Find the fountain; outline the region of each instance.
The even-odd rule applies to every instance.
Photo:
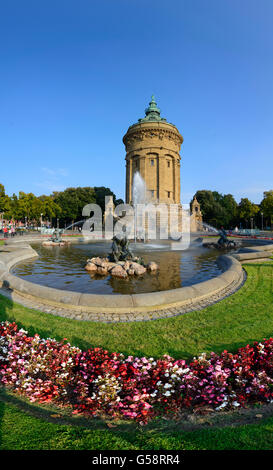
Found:
[[[205,223],[203,223],[204,226],[208,228],[214,233],[216,233],[221,236],[220,237],[216,243],[215,242],[211,242],[203,243],[203,246],[208,248],[225,249],[236,249],[240,247],[241,243],[237,241],[231,240],[228,239],[227,234],[223,227],[221,227],[219,231],[214,227]]]
[[[42,245],[45,246],[66,246],[70,244],[70,241],[64,240],[62,239],[61,235],[63,232],[63,230],[60,230],[58,226],[54,231],[52,235],[49,240],[43,242]]]
[[[137,209],[139,204],[144,204],[144,205],[148,203],[146,186],[145,182],[138,171],[134,175],[133,180],[132,191],[132,195],[134,211],[134,236],[135,244],[137,240],[141,240],[145,241],[145,224],[143,228],[141,223],[141,230],[137,229],[138,225],[138,217],[137,219],[138,213]]]
[[[218,234],[218,230],[214,227],[204,222],[202,222],[202,227],[205,228],[206,231],[216,233]]]
[[[131,250],[129,245],[129,241],[125,235],[123,236],[114,236],[112,242],[111,251],[107,258],[95,257],[88,259],[85,268],[88,271],[92,273],[104,276],[109,274],[114,277],[123,278],[135,275],[137,276],[145,274],[147,272],[154,272],[158,270],[158,266],[155,262],[151,261],[145,265],[143,259],[134,255]]]
[[[25,285],[9,273],[7,279],[10,284],[14,281],[15,291],[18,286],[35,297],[38,290],[45,303],[49,300],[61,305],[65,304],[64,316],[69,315],[75,305],[76,319],[93,319],[93,313],[100,322],[102,312],[107,321],[128,321],[128,315],[138,315],[144,311],[148,313],[148,318],[154,318],[155,312],[164,311],[168,306],[181,307],[181,312],[188,309],[192,310],[195,298],[199,309],[199,300],[205,299],[206,306],[209,293],[215,300],[215,284],[212,280],[221,276],[224,295],[230,287],[235,288],[243,281],[241,266],[231,257],[219,256],[221,249],[232,245],[227,239],[226,234],[222,232],[218,243],[206,245],[213,249],[205,249],[200,238],[190,237],[191,219],[190,210],[182,207],[180,194],[180,149],[184,139],[176,127],[161,116],[153,97],[149,106],[145,111],[146,117],[131,125],[123,138],[126,150],[126,203],[133,203],[134,215],[131,210],[116,210],[116,216],[122,217],[125,211],[125,222],[117,225],[127,229],[127,224],[134,223],[134,228],[128,236],[114,237],[111,241],[115,216],[105,231],[97,229],[97,214],[91,203],[84,206],[82,215],[92,222],[85,236],[71,238],[71,245],[66,249],[47,249],[39,243],[33,243],[33,249],[29,248],[27,253],[19,253],[21,262],[14,264],[13,273],[30,281]],[[42,244],[49,246],[61,246],[68,243],[61,238],[62,233],[58,228],[50,239]],[[196,215],[196,225],[202,218],[200,207],[195,203]],[[145,164],[145,181],[138,170]],[[223,271],[230,269],[231,276],[222,277]],[[138,242],[146,242],[132,244],[132,251],[128,238]],[[164,214],[161,206],[167,206],[168,214]],[[218,235],[218,230],[210,227],[210,231]],[[158,241],[152,244],[147,242],[147,238]],[[174,220],[180,218],[176,230]],[[182,240],[175,236],[181,232]],[[165,315],[170,316],[169,309]],[[37,289],[37,283],[42,287]],[[99,224],[103,227],[103,221]]]
[[[112,240],[112,244],[111,251],[108,256],[109,261],[117,263],[119,261],[121,261],[130,260],[134,258],[134,256],[129,246],[129,240],[124,236],[125,237],[114,236]]]

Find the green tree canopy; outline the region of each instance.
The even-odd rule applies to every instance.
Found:
[[[89,187],[68,188],[62,192],[54,193],[53,196],[54,203],[60,208],[60,216],[66,223],[70,221],[78,221],[82,219],[82,210],[84,206],[90,203],[96,203],[95,192],[93,188]]]
[[[115,195],[110,188],[102,187],[86,187],[68,188],[60,192],[55,192],[51,195],[42,195],[38,197],[31,193],[27,193],[20,191],[18,196],[15,194],[11,197],[5,194],[5,187],[0,183],[0,213],[3,213],[5,219],[24,220],[26,217],[28,221],[39,224],[42,213],[43,215],[43,220],[51,220],[55,218],[60,218],[65,224],[82,220],[82,211],[84,206],[91,203],[96,203],[105,211],[105,196],[113,195],[113,201],[115,205],[123,202],[121,199],[117,200]]]
[[[223,195],[216,191],[204,190],[200,190],[195,193],[195,195],[200,205],[203,216],[203,220],[209,224],[218,227],[223,226],[227,227],[235,223],[236,216],[237,204],[234,198],[231,194]]]
[[[116,195],[112,192],[110,188],[104,187],[94,187],[96,202],[101,208],[104,213],[105,209],[105,196],[113,196],[113,201],[114,205],[117,205],[124,202],[123,201],[122,199],[116,199]]]
[[[261,203],[260,207],[265,217],[269,222],[272,227],[273,223],[273,190],[269,190],[264,192],[264,197]]]
[[[120,200],[116,201],[116,196],[110,188],[102,187],[78,187],[76,188],[68,188],[61,192],[55,192],[52,196],[54,201],[60,209],[60,217],[66,222],[74,222],[82,220],[82,211],[84,206],[88,204],[93,203],[98,204],[104,213],[105,207],[105,196],[113,196],[113,200],[114,204],[116,204],[124,201]]]
[[[238,211],[237,209],[239,219],[244,221],[249,224],[252,217],[253,219],[259,211],[259,207],[255,204],[251,202],[248,198],[242,198],[238,206]]]
[[[54,200],[52,196],[42,196],[38,198],[42,201],[42,212],[45,219],[52,220],[52,218],[60,217],[61,213],[61,208]]]
[[[10,199],[8,195],[6,195],[4,185],[0,184],[0,213],[4,213],[5,217],[6,217],[5,213],[9,210],[10,206]]]
[[[216,227],[224,226],[225,228],[229,228],[239,224],[249,228],[252,217],[254,222],[257,215],[259,212],[259,206],[250,201],[248,198],[242,198],[239,204],[237,203],[232,194],[222,194],[216,191],[202,190],[198,190],[195,195],[200,205],[204,221]],[[272,215],[272,209],[273,191],[264,192],[264,199],[261,205],[264,209],[264,213],[266,217],[270,218],[270,212]]]

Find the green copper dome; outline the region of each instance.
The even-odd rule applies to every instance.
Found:
[[[143,118],[138,120],[138,122],[156,121],[165,122],[166,122],[166,119],[161,117],[160,114],[160,110],[157,106],[154,95],[152,95],[151,100],[149,104],[149,107],[145,109],[145,115],[147,115]]]

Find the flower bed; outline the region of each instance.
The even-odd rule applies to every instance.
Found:
[[[235,355],[225,351],[221,354],[203,354],[188,364],[183,360],[175,360],[165,355],[162,359],[126,357],[117,353],[110,353],[100,348],[96,348],[82,351],[66,342],[59,342],[51,338],[42,339],[37,335],[30,338],[25,330],[19,329],[15,323],[0,323],[0,384],[29,398],[32,402],[37,401],[42,403],[49,402],[72,407],[74,413],[87,413],[93,415],[106,415],[116,417],[123,417],[146,423],[152,416],[177,416],[184,410],[227,410],[256,403],[268,403],[273,401],[273,338],[239,349]]]

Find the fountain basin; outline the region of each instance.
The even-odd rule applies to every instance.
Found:
[[[7,295],[15,300],[33,308],[74,319],[111,322],[122,321],[140,321],[179,315],[194,310],[198,310],[211,304],[236,291],[243,284],[245,277],[241,264],[245,260],[262,257],[266,259],[272,257],[273,245],[266,241],[244,242],[245,248],[237,254],[219,256],[217,261],[222,271],[217,277],[188,286],[156,292],[120,295],[83,293],[49,287],[33,283],[13,275],[10,270],[22,261],[30,261],[38,257],[38,253],[29,245],[15,240],[0,248],[0,285],[2,294]]]
[[[98,242],[87,244],[74,244],[68,247],[44,247],[39,244],[31,244],[39,257],[33,260],[17,264],[12,269],[11,273],[25,280],[49,287],[78,292],[85,294],[100,294],[123,295],[144,294],[190,286],[216,277],[224,271],[223,267],[217,260],[220,252],[213,250],[209,251],[199,246],[192,249],[181,251],[172,251],[168,242],[160,243],[132,244],[132,249],[136,256],[142,257],[145,266],[152,260],[159,266],[158,271],[144,273],[140,276],[128,276],[124,279],[117,279],[112,277],[110,271],[103,276],[99,273],[85,271],[87,259],[104,259],[110,249],[111,242]]]
[[[72,242],[68,241],[55,242],[51,241],[45,241],[41,244],[44,246],[66,246],[70,244]]]
[[[123,295],[110,295],[88,294],[52,288],[30,282],[13,275],[8,271],[0,273],[0,279],[5,287],[28,298],[47,305],[56,307],[67,306],[67,310],[65,309],[63,315],[69,317],[75,318],[75,311],[79,313],[84,311],[90,314],[90,320],[92,320],[92,313],[100,313],[103,318],[103,313],[121,313],[132,314],[132,321],[135,313],[162,310],[179,306],[191,305],[195,302],[199,302],[204,299],[208,299],[212,296],[224,294],[231,285],[236,289],[243,281],[243,271],[239,262],[230,256],[224,255],[219,258],[219,262],[225,271],[217,277],[194,285],[165,291],[141,294]],[[30,248],[29,257],[33,257],[32,249]],[[17,262],[14,258],[13,262]]]
[[[10,253],[0,254],[0,283],[14,294],[26,299],[34,304],[34,308],[38,308],[44,311],[52,311],[63,316],[87,320],[106,321],[131,321],[142,318],[142,313],[144,319],[155,318],[154,312],[159,312],[159,316],[172,316],[175,312],[175,308],[182,307],[188,311],[193,309],[196,303],[200,306],[203,300],[207,306],[211,299],[220,298],[237,289],[243,281],[243,272],[240,262],[229,256],[225,255],[218,257],[218,263],[222,271],[217,277],[189,286],[154,292],[131,294],[102,294],[104,295],[77,292],[69,290],[58,289],[33,283],[12,274],[9,270],[23,260],[37,259],[38,255],[29,245],[15,247]]]
[[[1,293],[10,297],[16,301],[33,308],[58,315],[81,320],[104,321],[108,322],[125,321],[140,321],[179,315],[194,310],[198,310],[211,304],[236,291],[243,283],[245,278],[244,271],[241,266],[241,262],[249,260],[250,255],[252,262],[255,255],[258,260],[262,255],[266,260],[272,256],[273,246],[270,242],[263,242],[258,247],[258,240],[249,247],[245,243],[246,252],[237,254],[220,256],[217,261],[221,267],[222,271],[217,277],[188,286],[161,291],[126,295],[116,294],[96,294],[76,292],[39,285],[13,275],[10,270],[22,261],[30,261],[38,257],[37,252],[29,245],[15,240],[0,248],[0,281]]]

